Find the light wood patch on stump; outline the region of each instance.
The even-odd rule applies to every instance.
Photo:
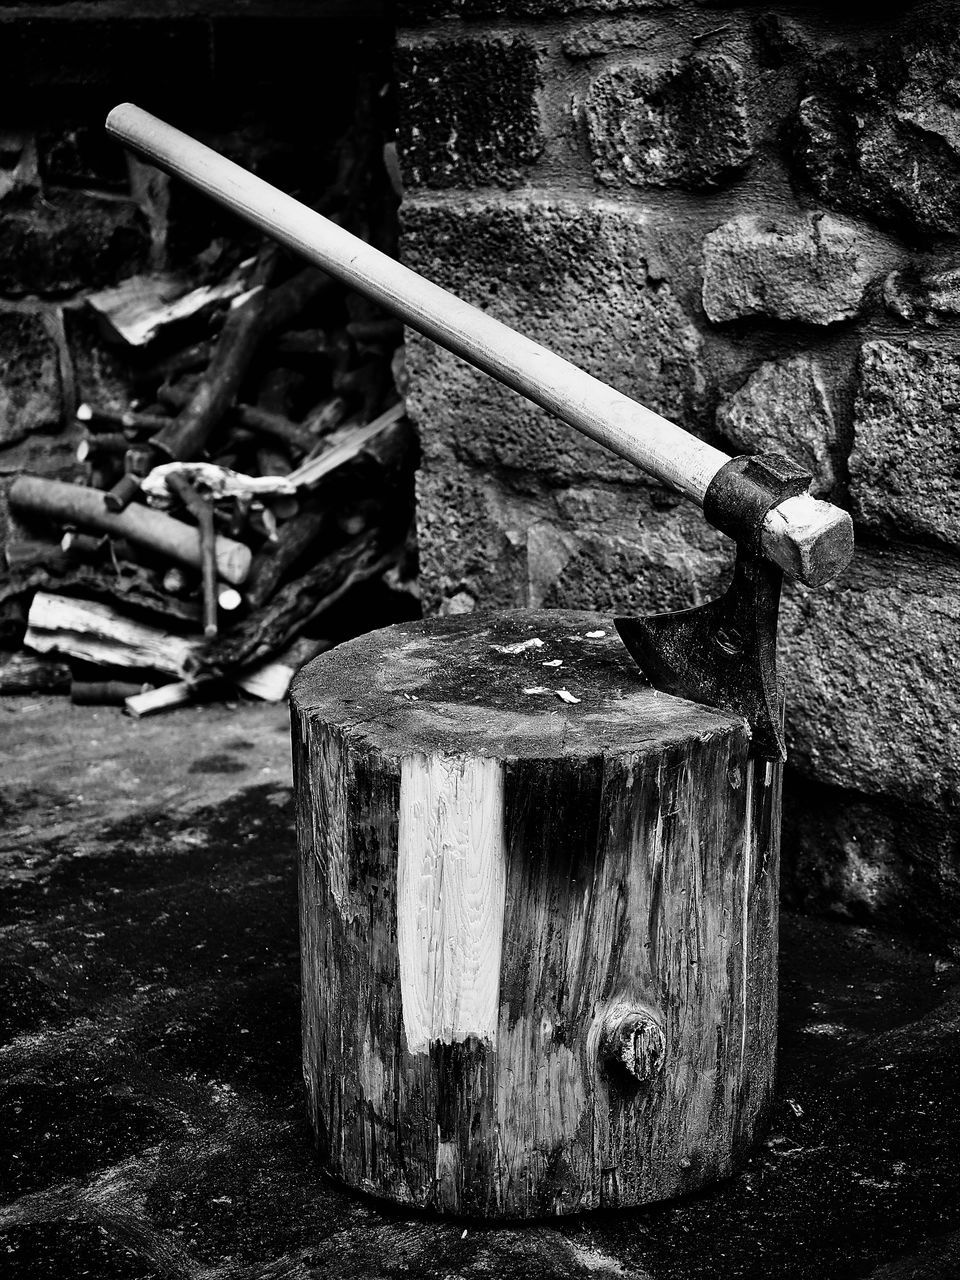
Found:
[[[397,889],[397,939],[404,1033],[409,1053],[428,1053],[432,1042],[461,1043],[472,1036],[493,1048],[496,1040],[505,883],[503,776],[499,760],[414,755],[404,759],[401,770]]]
[[[747,726],[740,718],[652,691],[622,647],[609,618],[589,613],[507,611],[391,627],[339,646],[304,669],[293,686],[292,709],[301,870],[304,1066],[311,1115],[325,1167],[349,1184],[393,1199],[463,1214],[522,1216],[642,1203],[688,1192],[735,1169],[765,1118],[773,1082],[776,1005],[776,913],[780,770],[753,767]]]

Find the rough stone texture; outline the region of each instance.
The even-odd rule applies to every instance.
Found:
[[[61,411],[60,379],[56,349],[41,315],[27,310],[0,310],[0,448],[16,443],[34,433],[55,431],[60,427]]]
[[[784,793],[782,900],[791,906],[810,911],[829,912],[857,920],[883,920],[887,926],[905,933],[914,933],[949,944],[956,934],[956,905],[960,898],[960,825],[955,807],[953,812],[813,783],[789,771]]]
[[[960,315],[960,266],[952,265],[940,270],[912,266],[892,272],[884,280],[882,291],[883,302],[892,313],[906,321],[921,320],[934,324],[939,317],[955,317]]]
[[[680,0],[398,0],[398,17],[401,22],[414,24],[455,15],[468,19],[488,17],[522,18],[563,17],[578,13],[618,13],[625,14],[675,8]]]
[[[304,1280],[451,1276],[516,1280],[712,1280],[722,1256],[724,1280],[803,1280],[862,1275],[905,1254],[923,1255],[926,1237],[960,1230],[958,968],[946,959],[869,930],[787,916],[782,927],[778,1092],[771,1129],[740,1175],[690,1200],[552,1225],[486,1227],[402,1213],[343,1191],[323,1176],[310,1146],[301,1076],[295,858],[287,717],[284,707],[190,709],[142,723],[49,698],[5,699],[0,905],[13,925],[0,935],[3,1058],[0,1252],[11,1280],[90,1275],[98,1280],[300,1277]]]
[[[702,297],[704,310],[710,321],[721,322],[752,316],[767,316],[780,320],[825,325],[854,318],[860,311],[863,295],[874,269],[864,238],[855,225],[821,213],[792,218],[774,218],[764,215],[743,215],[728,221],[707,235],[703,247],[704,276]]]
[[[829,493],[835,482],[834,456],[839,451],[835,423],[826,385],[818,362],[811,355],[801,355],[781,361],[764,362],[752,373],[744,384],[721,403],[717,411],[717,425],[739,452],[779,451],[808,467],[814,478],[810,491],[819,495]]]
[[[527,38],[441,40],[398,48],[396,59],[400,113],[398,139],[405,184],[437,187],[488,182],[508,186],[516,185],[542,149],[537,93],[541,82],[537,51]]]
[[[957,654],[960,649],[960,573],[945,557],[942,574],[937,564],[912,566],[906,557],[890,563],[864,545],[842,578],[815,593],[793,585],[784,595],[781,629],[788,681],[787,734],[792,764],[810,777],[858,792],[898,797],[913,804],[949,810],[960,797],[960,683],[957,679]]]
[[[585,100],[583,111],[596,178],[605,185],[616,186],[625,182],[636,186],[709,188],[723,183],[748,164],[753,154],[748,122],[747,95],[742,68],[735,60],[721,53],[694,54],[665,68],[637,62],[606,69],[593,80]]]
[[[698,332],[667,283],[647,277],[645,220],[604,206],[526,201],[504,204],[476,200],[457,204],[417,202],[404,207],[402,257],[408,265],[535,339],[647,406],[693,428],[704,415],[705,383]],[[409,333],[406,357],[411,386],[407,409],[421,427],[426,459],[451,455],[486,467],[531,470],[551,481],[577,481],[600,476],[619,482],[641,473],[507,389],[426,340]]]
[[[960,361],[955,355],[908,342],[896,343],[883,340],[865,343],[861,349],[858,386],[854,415],[854,448],[850,458],[851,492],[857,515],[867,523],[915,536],[937,539],[960,549]]]
[[[646,49],[649,45],[652,33],[656,28],[648,16],[637,19],[601,19],[584,23],[564,33],[561,40],[562,51],[568,58],[576,60],[590,58],[609,53],[618,54],[627,49]]]
[[[801,27],[794,20],[767,10],[752,20],[759,64],[764,68],[777,70],[796,61],[802,55],[809,52],[809,44]]]
[[[121,278],[146,269],[149,247],[149,232],[139,212],[132,204],[101,200],[78,192],[60,191],[21,205],[5,204],[0,212],[0,293],[10,296],[35,295],[62,295],[115,283]]]
[[[66,309],[64,315],[65,327],[74,375],[75,397],[77,403],[89,402],[105,407],[122,408],[129,405],[134,396],[129,357],[123,348],[105,344],[95,313],[87,307]]]
[[[794,159],[800,171],[823,204],[872,218],[879,223],[916,236],[960,231],[960,132],[957,125],[955,73],[960,46],[955,19],[933,20],[909,17],[907,29],[867,50],[832,49],[813,61],[797,110],[794,132]]]
[[[553,489],[531,482],[525,491],[506,487],[483,471],[440,460],[421,471],[418,482],[419,540],[426,608],[459,613],[479,602],[482,606],[584,608],[602,611],[653,612],[686,606],[707,599],[720,588],[732,566],[732,557],[723,537],[710,528],[690,505],[658,488],[614,489],[610,487],[582,485]]]

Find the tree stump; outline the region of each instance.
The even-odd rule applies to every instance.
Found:
[[[774,1076],[780,769],[750,759],[748,727],[741,718],[651,690],[629,657],[608,617],[585,612],[517,610],[398,625],[365,635],[316,658],[298,677],[291,697],[300,864],[304,1071],[312,1120],[324,1165],[347,1184],[394,1200],[458,1214],[513,1217],[639,1204],[685,1193],[732,1172],[765,1119]]]

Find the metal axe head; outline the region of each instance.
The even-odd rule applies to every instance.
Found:
[[[701,606],[644,618],[617,618],[614,623],[628,651],[653,685],[664,692],[744,715],[752,728],[754,751],[765,759],[785,761],[786,755],[782,729],[781,695],[776,668],[776,632],[781,580],[780,571],[774,566],[741,550],[738,554],[733,581],[722,596]]]
[[[704,514],[712,525],[736,539],[737,555],[733,581],[723,596],[702,606],[646,618],[616,618],[616,626],[624,644],[652,684],[662,691],[744,715],[752,728],[754,752],[769,760],[786,760],[782,723],[782,695],[776,668],[777,625],[782,571],[763,555],[760,532],[767,511],[785,499],[807,491],[811,475],[779,454],[733,457],[712,479],[704,497]]]

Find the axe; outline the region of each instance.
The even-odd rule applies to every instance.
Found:
[[[161,169],[187,182],[419,331],[702,507],[707,521],[736,541],[736,561],[732,583],[720,598],[691,609],[644,618],[618,618],[615,622],[624,644],[652,685],[665,692],[743,715],[751,725],[755,753],[766,760],[784,760],[780,690],[776,667],[776,628],[783,573],[812,588],[826,583],[848,564],[853,554],[853,525],[848,513],[809,494],[810,475],[777,453],[731,457],[398,262],[196,140],[133,105],[124,103],[110,112],[105,126],[111,135]]]

